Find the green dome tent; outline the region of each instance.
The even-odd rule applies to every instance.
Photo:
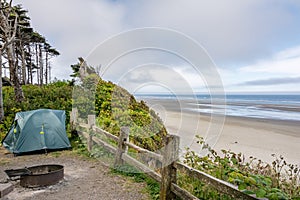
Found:
[[[14,122],[11,128],[5,137],[2,142],[3,146],[11,152],[15,154],[21,154],[27,152],[31,152],[41,150],[47,150],[66,149],[71,147],[70,143],[66,134],[65,123],[66,116],[65,115],[65,111],[60,110],[41,109],[35,110],[23,112],[18,112],[15,117]]]

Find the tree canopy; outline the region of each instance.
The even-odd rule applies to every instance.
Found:
[[[30,22],[30,18],[28,15],[28,11],[23,8],[22,5],[13,5],[12,0],[9,1],[5,0],[0,0],[0,68],[1,66],[0,77],[5,77],[9,79],[14,88],[15,98],[18,102],[22,102],[24,99],[23,91],[21,86],[28,84],[36,84],[40,85],[47,84],[51,81],[51,58],[52,58],[61,54],[48,43],[47,39],[32,28]],[[0,121],[4,118],[2,98],[2,79],[0,79]]]

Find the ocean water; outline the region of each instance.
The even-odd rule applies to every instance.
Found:
[[[179,96],[173,95],[165,95],[161,94],[157,95],[153,94],[149,95],[137,95],[138,99],[170,100],[183,101],[189,103],[183,104],[182,110],[185,110],[194,112],[214,114],[220,114],[230,116],[247,117],[251,118],[266,119],[287,120],[298,121],[300,126],[300,95],[226,95],[225,102],[221,103],[215,100],[212,104],[211,97],[208,95],[198,95],[194,96],[184,95]]]

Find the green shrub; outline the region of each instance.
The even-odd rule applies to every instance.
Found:
[[[278,157],[274,156],[275,160],[271,165],[263,162],[252,157],[246,160],[244,156],[241,153],[237,154],[231,151],[223,150],[221,156],[214,150],[206,144],[204,143],[203,138],[199,137],[198,143],[209,152],[207,156],[201,157],[194,152],[188,149],[183,162],[192,167],[238,186],[238,189],[248,194],[255,194],[258,198],[279,199],[299,199],[300,189],[300,182],[299,167],[296,165],[286,163],[282,156]],[[185,188],[202,199],[204,194],[208,195],[203,199],[214,199],[217,192],[211,188],[204,185],[199,181],[192,181],[194,182]],[[183,187],[185,182],[189,181],[190,178],[183,175],[180,182]],[[227,199],[227,197],[218,197],[218,199]]]
[[[8,130],[13,122],[16,113],[21,111],[25,111],[43,108],[52,109],[65,110],[67,118],[66,122],[68,125],[69,119],[69,111],[71,111],[72,105],[72,99],[71,101],[72,93],[72,87],[66,82],[60,81],[44,86],[31,85],[27,85],[23,86],[23,89],[25,97],[25,101],[21,103],[16,103],[14,96],[14,91],[12,87],[3,87],[3,96],[5,119],[0,125],[0,139],[3,139]]]

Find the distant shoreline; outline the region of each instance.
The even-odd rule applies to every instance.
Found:
[[[167,99],[145,99],[146,103],[156,111],[163,120],[169,133],[179,135],[181,138],[181,145],[183,152],[185,147],[189,147],[195,150],[199,150],[199,146],[196,142],[195,135],[200,135],[204,137],[211,134],[212,131],[219,131],[219,133],[216,144],[212,146],[219,151],[223,149],[231,150],[237,153],[242,152],[246,157],[253,156],[270,163],[275,159],[270,154],[282,155],[286,158],[288,162],[300,165],[300,160],[299,156],[300,148],[300,122],[291,120],[264,119],[233,116],[225,116],[224,121],[224,127],[222,124],[222,116],[218,122],[218,116],[216,116],[216,120],[211,121],[211,115],[207,113],[200,113],[179,108],[184,106],[173,100]]]
[[[249,103],[241,102],[230,102],[226,101],[226,108],[227,112],[231,112],[231,113],[226,113],[226,117],[239,117],[246,118],[252,120],[267,121],[272,120],[284,123],[300,123],[300,101],[298,105],[289,105],[273,104],[267,103],[269,104],[264,104],[258,103],[254,106]],[[209,100],[182,99],[169,99],[165,98],[159,99],[159,97],[151,98],[147,97],[147,98],[142,99],[147,102],[151,105],[159,104],[166,108],[170,111],[177,111],[197,114],[198,112],[202,115],[214,115],[208,112],[209,109],[214,109],[213,111],[218,113],[225,114],[225,109],[221,108],[220,104],[214,102],[214,104],[212,105]],[[257,112],[254,114],[260,114],[260,112],[270,112],[266,115],[248,116],[246,112],[246,114],[239,114],[237,109],[250,109],[249,108],[254,110],[251,112]],[[211,106],[215,106],[215,107],[219,106],[219,108],[210,108]],[[235,110],[233,114],[232,112],[231,109]],[[250,108],[256,106],[257,108]],[[203,112],[204,109],[207,112]],[[236,106],[233,108],[231,106]],[[286,115],[279,116],[283,114]]]

